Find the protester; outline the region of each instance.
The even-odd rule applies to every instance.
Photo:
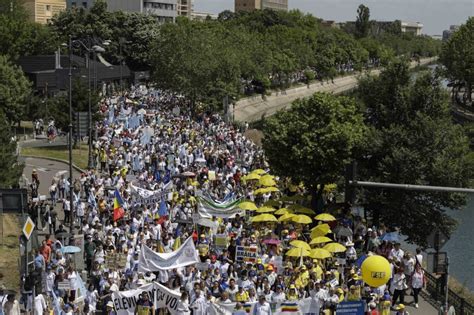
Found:
[[[129,313],[150,314],[165,307],[151,292],[159,291],[173,301],[174,312],[181,315],[207,315],[216,307],[229,307],[236,314],[251,313],[255,315],[272,314],[272,309],[285,308],[292,311],[305,304],[317,313],[321,311],[335,312],[341,303],[368,301],[370,314],[389,314],[391,306],[404,302],[404,291],[408,282],[419,294],[419,267],[412,268],[419,258],[410,256],[397,245],[380,239],[389,231],[383,226],[371,226],[348,204],[332,211],[336,220],[327,221],[329,228],[324,236],[347,247],[345,251],[332,253],[328,258],[314,258],[307,255],[292,257],[286,254],[295,240],[309,242],[313,239],[311,229],[321,222],[302,224],[291,221],[251,222],[250,218],[261,213],[238,208],[242,201],[251,201],[258,208],[267,207],[270,214],[281,208],[296,213],[310,204],[305,196],[311,195],[303,186],[292,184],[290,180],[274,177],[273,191],[257,192],[265,186],[249,176],[259,171],[257,178],[272,174],[261,149],[243,135],[237,126],[225,122],[219,115],[206,112],[177,95],[142,86],[133,88],[123,96],[115,95],[105,98],[100,104],[96,129],[99,137],[93,142],[95,168],[85,172],[77,179],[58,178],[51,190],[51,202],[63,203],[55,208],[64,214],[63,224],[69,227],[71,219],[75,229],[71,240],[64,225],[54,232],[57,242],[43,242],[34,260],[35,268],[45,271],[46,299],[54,313],[115,314],[127,308]],[[363,259],[376,253],[388,257],[397,271],[392,280],[393,300],[386,286],[371,289],[361,281],[360,265]],[[168,267],[153,268],[153,264],[162,262],[164,257],[175,257],[181,250],[186,258],[197,256],[192,263]],[[116,297],[132,290],[139,293],[129,305]],[[84,272],[76,268],[74,258],[83,254]],[[80,255],[64,252],[79,244],[83,245]],[[334,200],[334,192],[326,191],[324,200]],[[73,207],[70,206],[69,189],[73,189]],[[325,243],[315,243],[312,248],[322,248]],[[242,248],[252,258],[241,255]],[[41,302],[37,290],[35,300]],[[77,235],[84,237],[77,243]]]

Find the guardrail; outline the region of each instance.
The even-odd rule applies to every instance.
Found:
[[[426,288],[431,297],[441,304],[445,303],[444,302],[445,296],[445,281],[444,277],[437,277],[430,273],[425,270],[425,275],[427,283]],[[455,292],[448,288],[448,304],[454,306],[457,314],[464,315],[474,315],[474,305],[469,303]]]

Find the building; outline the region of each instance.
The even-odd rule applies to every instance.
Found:
[[[250,11],[267,9],[278,10],[288,11],[288,0],[235,0],[235,12],[244,11],[250,12]]]
[[[423,35],[422,34],[423,24],[422,24],[419,22],[413,22],[401,21],[401,32],[404,33],[411,33],[417,36]]]
[[[20,57],[17,63],[32,83],[33,88],[38,94],[47,95],[54,95],[60,92],[68,90],[69,55],[44,55]],[[120,82],[121,77],[124,83],[134,81],[136,77],[136,73],[132,73],[126,65],[121,66],[115,66],[107,67],[101,62],[90,60],[91,71],[91,84],[95,81],[94,74],[97,74],[97,80],[98,85],[115,83],[117,86]],[[73,55],[72,61],[73,69],[73,79],[79,78],[87,83],[88,70],[86,67],[86,62],[84,57]]]
[[[177,16],[182,16],[192,19],[192,15],[194,11],[194,0],[178,0],[177,3]]]
[[[23,4],[25,8],[30,20],[42,24],[47,24],[51,20],[53,16],[61,12],[62,11],[66,10],[66,0],[24,0]]]
[[[107,10],[112,12],[117,11],[147,13],[156,16],[159,22],[174,22],[178,14],[178,2],[181,3],[186,2],[187,4],[180,7],[182,9],[181,13],[186,15],[189,14],[186,10],[192,9],[192,0],[106,0],[107,6]],[[81,8],[88,9],[94,4],[95,0],[79,0],[81,1],[73,0],[67,0],[68,4],[68,8]]]
[[[200,21],[204,21],[208,19],[215,20],[219,19],[218,18],[218,14],[214,14],[202,12],[195,12],[193,11],[191,15],[191,19],[193,20]]]
[[[444,30],[442,36],[442,40],[445,41],[449,40],[449,39],[452,35],[452,34],[458,30],[460,26],[458,25],[451,25],[449,29],[450,30]]]

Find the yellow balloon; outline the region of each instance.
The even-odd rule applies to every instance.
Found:
[[[369,257],[364,260],[361,267],[362,277],[365,283],[366,283],[372,287],[377,287],[381,286],[385,284],[390,280],[391,276],[391,269],[390,264],[387,259],[383,257],[378,255],[374,255]]]

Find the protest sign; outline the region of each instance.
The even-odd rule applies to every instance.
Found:
[[[157,253],[145,245],[143,245],[139,255],[138,272],[153,272],[163,270],[168,270],[176,268],[183,267],[200,262],[194,243],[191,237],[189,237],[178,250],[170,253]]]
[[[226,234],[217,234],[215,237],[215,241],[214,243],[217,248],[227,248],[228,246],[228,238]]]
[[[351,315],[364,315],[365,307],[365,302],[363,301],[353,301],[349,302],[342,302],[337,305],[337,307],[336,311],[338,315],[340,314]]]
[[[114,304],[117,315],[130,315],[135,314],[135,309],[140,296],[143,292],[147,292],[151,300],[154,304],[156,308],[167,308],[169,312],[173,315],[177,314],[177,308],[180,295],[179,293],[169,289],[162,285],[155,282],[156,283],[147,284],[133,290],[123,291],[117,291],[112,294],[112,300]]]
[[[253,246],[237,246],[236,249],[236,261],[239,262],[246,262],[255,263],[257,259],[257,247]]]

